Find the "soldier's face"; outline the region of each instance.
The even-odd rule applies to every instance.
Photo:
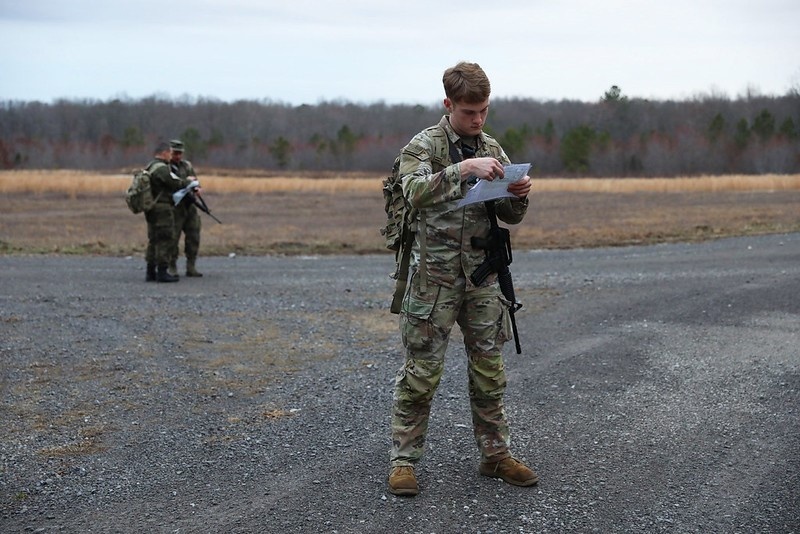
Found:
[[[476,104],[460,103],[456,103],[446,98],[444,103],[450,114],[450,123],[454,130],[461,136],[475,136],[481,133],[483,127],[488,114],[489,104],[489,100]]]
[[[182,152],[171,151],[171,160],[175,162],[180,162],[182,159]]]

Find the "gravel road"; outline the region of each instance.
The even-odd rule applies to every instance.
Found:
[[[461,337],[454,332],[444,379],[435,399],[427,452],[418,469],[422,493],[413,499],[387,493],[388,420],[394,372],[402,362],[396,317],[387,312],[391,256],[277,257],[211,257],[198,262],[206,277],[169,284],[145,283],[143,260],[106,257],[0,256],[0,532],[438,533],[800,533],[800,234],[726,239],[703,244],[551,251],[515,252],[512,268],[517,294],[526,306],[517,316],[524,354],[505,347],[509,386],[506,398],[514,453],[537,469],[541,483],[533,488],[517,488],[477,475],[478,450],[472,440]]]

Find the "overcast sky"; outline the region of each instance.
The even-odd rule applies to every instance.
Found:
[[[656,1],[586,0],[437,1],[331,0],[0,0],[0,100],[109,99],[124,97],[134,99],[156,95],[169,98],[200,97],[229,101],[251,99],[296,104],[330,101],[438,104],[443,97],[441,77],[445,68],[461,60],[479,62],[491,79],[494,97],[596,101],[614,84],[628,97],[681,100],[712,93],[735,98],[748,92],[779,96],[800,85],[800,0],[660,0]]]

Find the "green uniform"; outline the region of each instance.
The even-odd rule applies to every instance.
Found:
[[[503,403],[506,380],[502,355],[503,343],[512,338],[508,303],[503,297],[493,273],[477,288],[468,278],[485,259],[485,251],[471,247],[472,236],[487,237],[490,225],[484,203],[474,203],[459,209],[456,205],[470,187],[468,181],[461,182],[459,164],[451,161],[447,136],[461,152],[462,139],[454,132],[445,115],[438,125],[419,132],[402,151],[400,166],[404,194],[411,204],[420,210],[416,239],[412,252],[412,279],[404,299],[400,316],[401,337],[405,350],[405,362],[396,375],[392,419],[392,444],[390,462],[392,466],[414,465],[423,452],[431,403],[443,373],[444,357],[452,328],[457,322],[463,334],[468,361],[469,391],[474,435],[484,461],[494,462],[509,457],[509,433]],[[520,223],[527,210],[528,200],[505,198],[494,201],[498,219],[509,224]],[[500,145],[489,135],[482,133],[473,140],[477,157],[494,157],[504,164],[511,163]]]
[[[187,263],[193,265],[199,253],[201,222],[199,211],[195,205],[184,198],[175,208],[174,216],[175,220],[175,232],[174,239],[170,254],[170,263],[174,267],[180,254],[179,248],[181,233],[184,233],[184,252],[187,259]],[[183,160],[177,163],[173,162],[169,165],[173,173],[188,182],[197,179],[195,171],[189,161]]]
[[[172,200],[172,193],[188,185],[188,181],[175,177],[171,174],[168,162],[158,159],[153,159],[147,166],[151,173],[150,179],[152,192],[156,200],[154,207],[145,213],[148,230],[148,245],[146,253],[146,260],[149,265],[167,265],[170,259],[171,249],[174,239],[175,226],[174,219],[174,208]]]

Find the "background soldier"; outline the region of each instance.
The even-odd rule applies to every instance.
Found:
[[[431,404],[443,373],[445,354],[451,330],[456,322],[461,328],[468,360],[468,384],[474,435],[481,454],[480,475],[499,478],[513,485],[529,486],[538,482],[537,474],[512,456],[509,447],[509,432],[503,401],[506,382],[502,352],[503,343],[511,338],[511,323],[508,308],[493,273],[477,285],[469,277],[485,259],[485,252],[471,244],[471,237],[486,238],[490,228],[489,212],[483,202],[457,206],[470,187],[470,181],[502,178],[509,159],[497,141],[482,131],[489,107],[490,83],[484,71],[475,63],[462,63],[446,70],[443,77],[445,93],[444,105],[449,113],[439,123],[417,134],[401,152],[399,173],[405,198],[420,212],[413,251],[413,273],[400,312],[401,335],[405,351],[405,362],[396,375],[391,424],[392,442],[390,457],[389,491],[398,495],[417,495],[418,489],[414,468],[423,453]],[[497,217],[508,224],[520,223],[527,210],[531,179],[527,176],[507,188],[516,196],[492,201]]]
[[[188,198],[184,198],[175,208],[175,232],[174,241],[171,251],[169,267],[170,274],[177,276],[177,260],[180,254],[180,241],[181,233],[184,233],[184,251],[186,258],[186,277],[201,277],[202,275],[196,268],[196,261],[199,250],[201,226],[201,220],[198,209]],[[184,146],[181,140],[175,138],[169,142],[172,153],[170,164],[171,171],[180,178],[189,181],[197,179],[196,173],[189,161],[183,159]]]
[[[171,154],[170,144],[161,141],[154,150],[154,158],[146,167],[150,172],[150,179],[152,194],[156,201],[152,209],[145,212],[148,230],[148,245],[146,253],[147,269],[146,281],[171,282],[177,282],[179,277],[169,274],[168,269],[175,232],[174,211],[172,196],[174,192],[186,186],[190,182],[173,175],[170,171],[169,165]]]

